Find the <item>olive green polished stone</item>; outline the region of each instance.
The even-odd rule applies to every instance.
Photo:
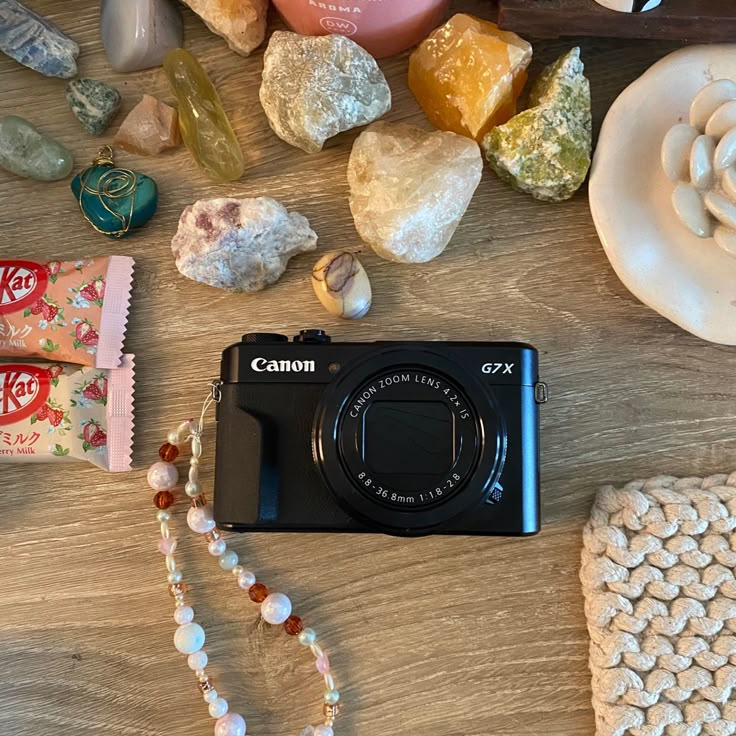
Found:
[[[0,167],[5,169],[19,176],[38,180],[51,181],[62,179],[69,175],[73,167],[73,157],[71,152],[62,145],[40,131],[21,117],[11,116],[0,118]]]
[[[583,73],[584,67],[579,55],[579,48],[574,48],[544,70],[534,84],[529,97],[529,108],[515,116],[505,124],[492,129],[483,140],[482,147],[491,166],[504,181],[538,199],[549,201],[562,201],[571,197],[584,181],[591,163],[592,135],[591,102],[589,82]]]

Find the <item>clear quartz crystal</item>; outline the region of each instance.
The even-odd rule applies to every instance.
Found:
[[[430,132],[409,124],[377,122],[366,129],[354,143],[348,166],[348,180],[350,187],[350,206],[358,233],[381,257],[398,262],[419,263],[431,260],[442,252],[452,237],[481,179],[483,163],[479,147],[472,139],[451,132],[441,131]]]

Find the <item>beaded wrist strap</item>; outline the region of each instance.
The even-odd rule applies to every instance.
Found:
[[[187,514],[187,523],[192,531],[203,536],[210,554],[218,559],[220,569],[230,572],[251,600],[260,606],[260,616],[269,624],[282,626],[287,635],[293,637],[315,657],[315,666],[325,683],[323,711],[324,723],[304,728],[299,736],[333,736],[333,724],[339,710],[339,693],[335,687],[328,656],[316,641],[314,629],[304,627],[302,619],[293,614],[291,600],[282,593],[271,593],[263,583],[257,581],[254,573],[240,565],[237,553],[228,547],[216,525],[198,479],[202,442],[203,417],[209,404],[209,399],[205,404],[200,421],[189,420],[182,423],[168,435],[168,440],[159,450],[161,461],[152,465],[148,472],[148,483],[156,493],[153,500],[156,507],[161,536],[158,546],[160,552],[165,555],[169,593],[175,601],[174,621],[179,625],[174,635],[174,644],[177,650],[187,656],[188,665],[194,672],[211,717],[215,719],[214,736],[245,736],[246,720],[238,713],[230,711],[228,702],[220,696],[206,670],[208,657],[204,649],[205,631],[194,619],[194,610],[186,602],[185,597],[188,589],[175,557],[177,542],[170,529],[171,515],[169,509],[175,501],[172,491],[178,483],[178,470],[174,464],[182,447],[191,444],[188,478],[183,489],[192,502]]]

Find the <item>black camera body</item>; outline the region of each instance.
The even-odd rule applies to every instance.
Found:
[[[539,403],[546,401],[546,386],[539,382],[537,350],[522,343],[425,342],[333,343],[322,330],[303,330],[291,343],[284,335],[253,333],[223,352],[219,390],[214,517],[219,528],[236,531],[321,532],[380,532],[397,535],[449,534],[524,535],[539,532]]]

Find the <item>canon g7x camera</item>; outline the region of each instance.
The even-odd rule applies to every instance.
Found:
[[[251,333],[223,352],[219,390],[214,518],[220,528],[237,531],[380,532],[397,535],[450,534],[531,535],[539,530],[539,403],[546,401],[546,386],[539,382],[537,350],[521,343],[419,342],[333,343],[322,330],[303,330],[291,343],[283,334]]]

